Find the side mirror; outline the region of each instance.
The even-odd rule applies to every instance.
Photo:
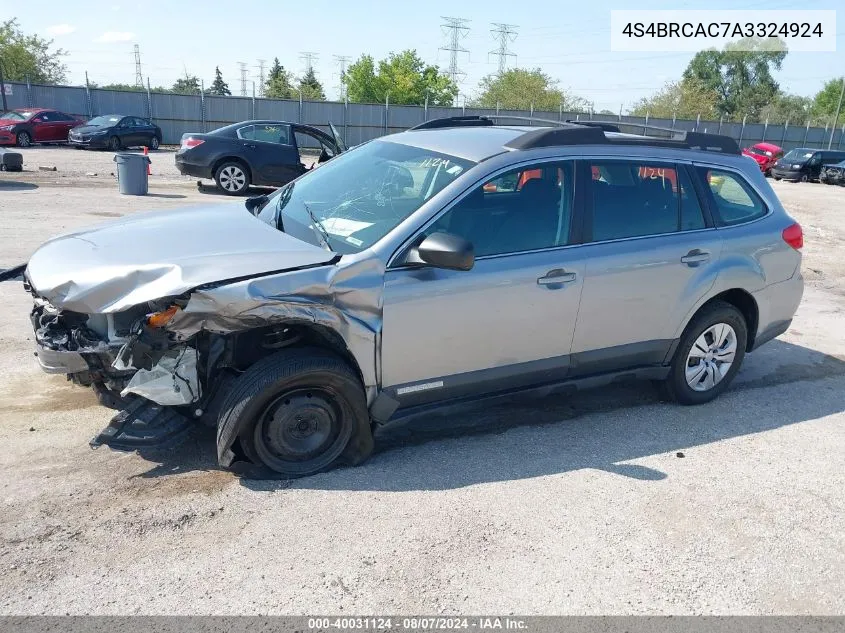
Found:
[[[269,198],[269,196],[265,194],[265,195],[247,198],[244,204],[246,208],[251,214],[255,215],[258,208],[265,204]]]
[[[425,238],[411,253],[408,263],[424,263],[439,268],[464,271],[471,270],[474,265],[474,249],[472,243],[458,235],[442,232],[437,232]]]

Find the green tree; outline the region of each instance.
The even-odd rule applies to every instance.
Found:
[[[52,40],[46,40],[34,35],[26,35],[20,30],[16,18],[11,18],[0,23],[0,61],[5,79],[11,81],[25,81],[28,77],[31,82],[52,84],[65,82],[67,69],[61,61],[67,52],[61,49],[52,50]]]
[[[318,81],[314,72],[313,68],[309,68],[305,75],[299,80],[299,84],[297,90],[303,100],[322,101],[326,99],[322,84]]]
[[[705,90],[714,92],[718,98],[716,106],[719,114],[734,119],[739,119],[746,115],[752,120],[758,120],[762,109],[773,101],[779,93],[779,86],[772,75],[772,70],[779,70],[786,55],[786,50],[776,50],[783,45],[753,38],[739,42],[727,44],[723,50],[707,50],[696,53],[683,74],[683,80],[696,80]]]
[[[534,111],[556,111],[562,106],[565,111],[588,111],[592,104],[587,100],[568,93],[558,87],[557,82],[539,68],[531,69],[516,68],[507,70],[500,75],[488,75],[479,82],[480,95],[472,102],[473,107],[494,108],[498,106],[505,109],[529,110],[533,105]]]
[[[838,105],[843,83],[843,78],[838,78],[827,81],[819,92],[815,96],[812,103],[811,109],[812,115],[823,120],[831,120],[835,116]],[[845,108],[844,106],[837,124],[845,123]]]
[[[426,65],[413,49],[396,53],[392,53],[385,59],[379,61],[377,67],[372,57],[365,54],[348,68],[343,79],[346,86],[349,100],[355,102],[381,103],[388,99],[390,103],[408,105],[424,105],[427,96],[431,105],[451,105],[458,93],[458,89],[448,76],[442,73],[436,66]]]
[[[141,87],[133,84],[117,83],[112,83],[101,86],[90,82],[89,87],[93,88],[97,88],[105,90],[126,91],[138,92],[142,91],[146,91],[146,87]]]
[[[199,78],[194,75],[189,75],[186,73],[185,77],[177,79],[174,83],[171,92],[178,94],[201,94],[201,87]]]
[[[800,124],[805,122],[810,118],[813,101],[811,98],[791,94],[779,93],[771,104],[764,106],[760,113],[760,120],[765,122],[768,118],[769,123],[776,124],[785,123],[787,120],[795,124]]]
[[[278,57],[276,57],[269,73],[265,88],[265,96],[270,98],[291,99],[295,97],[295,90],[291,82],[292,76],[280,63]]]
[[[223,79],[219,66],[215,66],[215,78],[208,90],[208,95],[227,96],[232,95],[227,83]]]
[[[718,96],[714,91],[706,89],[701,83],[694,79],[685,79],[679,82],[668,82],[654,94],[637,102],[631,110],[631,114],[638,116],[649,116],[660,118],[696,119],[699,115],[703,118],[710,119],[719,117],[717,105],[718,101]]]

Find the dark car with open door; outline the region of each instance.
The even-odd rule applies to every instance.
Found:
[[[246,192],[250,185],[279,187],[286,184],[302,174],[346,150],[346,146],[334,126],[329,124],[330,134],[315,127],[280,121],[257,120],[240,122],[206,133],[183,134],[181,146],[175,157],[175,163],[180,173],[206,179],[214,179],[220,191],[228,195],[238,195]]]
[[[83,124],[82,120],[72,115],[55,110],[36,108],[21,108],[0,113],[0,145],[15,145],[26,148],[36,143],[63,143],[67,141],[69,130]]]
[[[79,127],[72,130],[68,136],[68,143],[77,148],[91,148],[108,149],[115,151],[129,147],[146,147],[155,150],[159,148],[162,138],[162,131],[158,126],[140,117],[113,114],[95,117]]]

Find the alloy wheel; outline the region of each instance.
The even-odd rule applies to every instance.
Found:
[[[686,361],[685,375],[687,384],[695,391],[701,392],[710,390],[722,381],[730,370],[735,358],[737,350],[737,340],[736,333],[733,327],[726,323],[716,323],[705,330],[695,341],[691,348]]]
[[[234,165],[229,165],[222,169],[219,176],[219,181],[222,188],[230,192],[236,192],[242,190],[246,185],[246,176],[242,169]]]
[[[19,147],[25,148],[31,146],[31,138],[28,132],[20,132],[17,136],[17,142]]]

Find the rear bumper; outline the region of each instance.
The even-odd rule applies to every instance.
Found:
[[[189,175],[195,177],[207,179],[212,179],[213,177],[212,171],[210,165],[191,163],[193,162],[186,161],[184,156],[177,153],[175,157],[175,165],[179,172],[184,175]]]
[[[787,331],[803,296],[804,284],[802,276],[799,269],[791,279],[770,285],[756,292],[752,293],[758,307],[758,326],[752,350],[759,348],[760,346]]]

